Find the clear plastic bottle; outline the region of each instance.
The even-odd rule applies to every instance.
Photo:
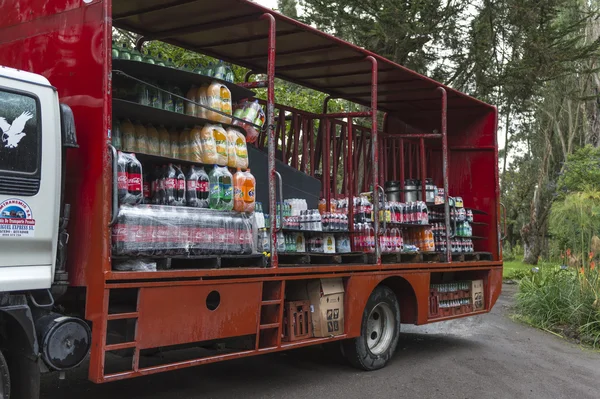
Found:
[[[226,166],[228,163],[228,145],[227,134],[223,127],[219,125],[213,125],[213,135],[215,144],[216,154],[216,163],[222,166]]]
[[[119,58],[125,60],[131,60],[131,54],[127,47],[125,43],[123,43],[119,52]]]
[[[122,136],[121,132],[120,121],[117,119],[113,119],[112,126],[112,139],[111,137],[112,144],[117,150],[121,150],[122,146]]]
[[[146,125],[147,136],[147,140],[148,154],[155,155],[160,155],[160,137],[159,133],[155,127],[151,123]]]
[[[134,126],[135,130],[135,139],[136,143],[134,152],[137,152],[147,154],[148,152],[148,136],[146,128],[142,125],[140,121],[136,121]]]
[[[189,101],[185,102],[185,114],[187,115],[196,117],[197,115],[197,108],[195,102],[197,102],[197,93],[198,89],[196,86],[192,86],[188,91],[186,95],[186,97]]]
[[[181,158],[180,151],[179,132],[178,134],[176,127],[172,127],[169,131],[170,141],[170,153],[169,157],[173,158],[174,159],[179,159]]]
[[[170,134],[164,126],[165,125],[160,125],[158,129],[159,139],[159,155],[166,157],[171,157],[171,139]]]

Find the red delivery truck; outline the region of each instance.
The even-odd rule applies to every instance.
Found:
[[[420,325],[490,312],[500,294],[502,279],[502,246],[495,108],[367,51],[246,0],[198,1],[23,0],[0,13],[0,253],[0,397],[38,398],[40,373],[77,368],[89,353],[89,380],[102,383],[225,360],[326,343],[339,345],[351,364],[366,371],[384,367],[397,347],[401,323]],[[275,77],[328,94],[321,113],[316,114],[275,103]],[[220,61],[191,71],[145,51],[154,40],[213,57]],[[343,99],[360,105],[363,111],[329,112],[330,99]],[[135,49],[119,45],[116,27],[137,37]],[[247,68],[246,80],[235,83],[230,63]],[[171,350],[178,355],[158,359],[153,353]],[[255,99],[257,89],[266,89],[266,101]],[[188,347],[200,348],[190,359]]]

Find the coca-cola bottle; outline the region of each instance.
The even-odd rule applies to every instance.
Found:
[[[174,192],[175,196],[175,205],[180,206],[186,206],[186,181],[185,176],[180,166],[174,166],[176,173],[176,188]]]
[[[199,177],[198,172],[195,166],[191,166],[188,171],[186,178],[187,184],[186,189],[186,197],[187,205],[191,207],[200,207],[200,202],[198,196],[198,179]]]
[[[134,154],[128,154],[127,172],[128,188],[128,195],[127,202],[131,204],[138,204],[142,202],[143,196],[143,190],[142,167],[141,163],[137,159]]]
[[[200,167],[198,171],[197,197],[200,202],[200,208],[209,208],[209,177],[207,173],[204,168]]]
[[[154,182],[151,177],[149,173],[146,173],[143,178],[143,203],[146,204],[151,204],[152,202],[152,193],[151,186],[152,186]]]
[[[128,195],[128,185],[127,168],[128,160],[127,155],[119,151],[118,153],[117,174],[117,181],[118,199],[121,204],[125,203]]]
[[[165,189],[164,204],[169,205],[175,205],[176,200],[175,193],[177,185],[177,172],[172,164],[168,164],[170,165],[164,167],[164,173],[163,171]]]

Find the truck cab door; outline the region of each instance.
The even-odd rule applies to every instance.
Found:
[[[24,72],[0,67],[0,253],[0,292],[50,288],[53,279],[56,255],[59,213],[61,166],[61,149],[60,114],[57,92],[44,77]]]

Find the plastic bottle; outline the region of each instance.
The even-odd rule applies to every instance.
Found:
[[[172,167],[174,167],[176,174],[176,186],[174,192],[175,201],[172,205],[181,206],[186,206],[186,181],[185,176],[180,166],[176,165]]]
[[[212,169],[209,174],[209,183],[210,187],[209,196],[209,207],[212,209],[220,209],[221,201],[221,191],[220,182],[221,170],[218,165],[214,165]]]
[[[185,160],[191,160],[190,152],[191,129],[186,127],[184,130],[182,130],[179,136],[179,158]]]
[[[213,125],[213,135],[215,143],[216,155],[216,163],[222,166],[227,166],[228,162],[228,145],[227,134],[223,127],[219,125]]]
[[[186,95],[186,97],[189,101],[185,102],[185,114],[191,116],[197,116],[197,108],[195,104],[197,100],[197,93],[198,89],[196,86],[192,86],[188,91]]]
[[[202,128],[197,125],[190,131],[189,137],[188,148],[189,154],[187,159],[195,162],[202,163],[204,159],[204,153],[202,145]]]
[[[170,134],[164,126],[165,125],[160,125],[158,129],[159,139],[159,153],[161,156],[168,157],[172,157],[171,150],[171,138]]]
[[[175,195],[177,184],[177,173],[173,165],[174,164],[170,164],[166,166],[165,165],[163,174],[164,178],[164,185],[165,191],[164,200],[164,204],[169,205],[174,205],[176,200]]]
[[[148,52],[144,52],[143,55],[143,61],[146,63],[154,65],[155,63],[154,59],[153,58]]]
[[[200,133],[200,140],[202,148],[202,154],[200,162],[206,164],[213,164],[217,163],[217,156],[215,138],[213,132],[215,126],[210,124],[206,124],[202,129]]]
[[[131,59],[133,61],[143,62],[143,55],[134,48],[135,49],[132,49],[130,53]]]
[[[169,93],[173,92],[173,88],[171,86],[167,86],[167,91],[162,93],[163,101],[163,109],[167,111],[174,112],[175,110],[175,105],[173,96]]]
[[[139,82],[135,84],[136,100],[138,104],[146,106],[151,106],[151,93],[150,89],[146,84]]]
[[[174,104],[174,108],[173,110],[174,112],[184,114],[185,112],[185,107],[184,100],[180,97],[183,97],[183,94],[180,88],[175,86],[171,88],[172,93],[176,95],[177,96],[171,96],[172,100]]]
[[[127,47],[125,43],[123,43],[119,52],[119,58],[125,60],[130,60],[131,58],[131,54]]]
[[[237,129],[229,128],[227,132],[230,146],[233,140],[233,152],[230,148],[229,154],[234,154],[234,161],[228,159],[228,165],[232,167],[238,167],[242,169],[247,169],[249,164],[248,157],[248,153],[246,139],[244,135]],[[231,166],[232,163],[235,166]]]
[[[220,209],[229,211],[233,209],[233,176],[226,167],[221,167],[221,174],[219,178],[220,183],[221,195],[221,205]]]
[[[244,208],[244,212],[251,213],[255,211],[256,203],[255,204],[256,196],[256,180],[252,174],[250,168],[244,172],[245,176],[246,177],[243,184],[243,192]]]
[[[135,137],[136,143],[134,152],[137,152],[147,154],[148,152],[148,136],[146,128],[142,125],[140,121],[136,121],[134,126],[135,130]]]
[[[111,136],[112,145],[119,151],[122,147],[122,135],[121,131],[120,122],[118,119],[113,119],[112,126],[112,138]]]
[[[119,57],[119,50],[115,40],[113,38],[112,43],[112,59],[118,59]]]
[[[197,102],[203,105],[204,107],[199,106],[196,106],[196,116],[200,118],[204,118],[207,119],[207,110],[205,107],[208,106],[208,100],[207,95],[208,85],[203,85],[197,89],[196,98]]]
[[[204,168],[200,167],[201,168],[197,168],[198,177],[197,190],[197,197],[200,203],[201,208],[209,208],[209,177]]]
[[[180,153],[180,149],[179,136],[180,136],[175,127],[171,127],[173,128],[169,129],[170,145],[169,144],[170,152],[168,156],[169,157],[175,159],[179,159],[181,158]]]
[[[214,74],[214,78],[222,80],[225,80],[227,74],[227,70],[225,65],[222,60],[220,60],[215,69]]]
[[[153,108],[162,109],[163,109],[163,91],[161,90],[156,82],[151,82],[151,83],[153,87],[148,87],[148,88],[150,95],[150,104]]]
[[[227,65],[226,68],[226,74],[225,79],[227,82],[234,83],[235,77],[233,70],[230,65]]]
[[[147,140],[148,154],[155,155],[160,155],[160,137],[159,133],[155,127],[150,124],[146,125],[147,136]]]
[[[201,206],[198,196],[199,191],[198,186],[199,175],[198,170],[195,166],[191,166],[188,171],[186,178],[186,198],[187,206],[200,208]]]
[[[209,62],[209,63],[205,69],[204,70],[203,74],[208,77],[213,77],[214,75],[214,67],[212,62]]]
[[[233,210],[240,212],[245,212],[244,204],[245,206],[244,199],[244,194],[243,194],[245,179],[246,181],[246,175],[238,167],[236,172],[233,176],[233,191],[234,201]]]

